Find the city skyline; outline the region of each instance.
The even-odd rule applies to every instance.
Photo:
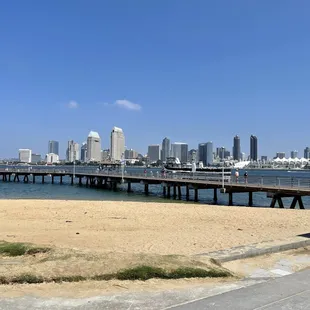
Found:
[[[298,150],[299,157],[310,143],[307,139],[308,125],[307,113],[298,113],[298,126],[289,126],[295,116],[290,111],[293,106],[298,106],[299,111],[307,111],[310,98],[310,91],[308,86],[310,41],[307,31],[310,21],[307,15],[310,5],[307,1],[300,6],[291,1],[253,2],[235,1],[214,2],[202,1],[193,3],[184,1],[155,2],[147,5],[141,1],[137,6],[120,3],[96,2],[92,3],[56,0],[52,2],[35,1],[31,5],[22,1],[3,3],[0,14],[0,26],[2,39],[0,81],[1,86],[0,103],[3,117],[0,128],[3,133],[10,129],[11,136],[2,135],[1,144],[6,146],[1,151],[1,158],[17,157],[18,148],[29,148],[43,156],[46,152],[47,141],[53,139],[60,142],[60,158],[65,158],[67,141],[74,140],[81,144],[90,130],[96,130],[102,138],[102,149],[110,148],[109,133],[116,123],[126,132],[126,146],[145,153],[150,143],[161,143],[163,137],[168,136],[171,141],[185,141],[190,149],[205,141],[213,141],[214,146],[223,146],[231,152],[233,135],[238,134],[241,139],[241,151],[249,154],[248,136],[255,134],[259,139],[259,155],[274,156],[275,152]],[[140,139],[146,132],[148,139]]]

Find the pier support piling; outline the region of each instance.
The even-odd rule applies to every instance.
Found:
[[[63,184],[63,176],[60,176],[60,184]]]
[[[196,187],[195,189],[194,192],[195,190],[195,194],[194,201],[197,202],[198,202],[198,190]]]
[[[35,175],[33,175],[33,183],[34,185],[36,181],[35,180]]]
[[[79,177],[79,186],[82,186],[82,177]]]
[[[176,186],[174,183],[173,188],[173,199],[176,199],[177,194],[176,193]]]
[[[189,195],[190,197],[189,192],[189,187],[190,186],[186,185],[186,199],[188,202],[189,199]]]
[[[43,174],[42,176],[42,184],[44,184],[45,183],[44,176]]]
[[[229,206],[232,206],[233,204],[233,193],[231,192],[229,192]]]
[[[248,204],[249,206],[253,206],[253,192],[249,192],[249,200]]]
[[[166,186],[163,186],[163,196],[166,197]]]
[[[179,184],[178,186],[178,199],[181,200],[182,196],[181,186]]]
[[[54,175],[52,175],[52,184],[54,184]]]
[[[149,193],[149,184],[147,183],[144,184],[145,190],[145,195],[148,195]]]
[[[74,178],[72,174],[71,179],[71,185],[74,185]]]
[[[214,188],[214,195],[213,199],[214,203],[217,203],[218,199],[217,192],[217,188]]]
[[[132,191],[131,188],[131,182],[128,182],[127,188],[127,192],[130,193]]]
[[[279,208],[284,208],[283,202],[281,196],[274,195],[274,198],[273,196],[272,201],[270,207],[273,208],[275,207],[276,203],[277,202],[278,202]]]
[[[305,209],[302,199],[302,197],[300,196],[295,196],[293,199],[292,203],[291,204],[290,209],[295,209],[297,202],[298,202],[300,209]]]
[[[167,198],[169,198],[170,200],[171,196],[171,187],[169,184],[167,187]]]

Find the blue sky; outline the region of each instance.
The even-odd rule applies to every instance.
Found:
[[[256,134],[259,140],[259,154],[272,156],[278,151],[298,150],[301,156],[305,146],[310,145],[309,129],[310,75],[310,1],[302,1],[194,0],[120,1],[71,0],[1,1],[0,10],[0,80],[1,142],[0,157],[16,157],[18,148],[31,148],[34,152],[46,154],[48,140],[60,140],[61,157],[64,157],[67,139],[84,142],[90,130],[97,130],[101,136],[103,148],[109,147],[109,134],[113,126],[123,127],[127,146],[145,154],[148,144],[160,143],[166,135],[173,141],[188,142],[190,147],[196,147],[199,142],[213,141],[214,146],[225,146],[231,150],[234,134],[241,135],[241,150],[249,154],[249,135]]]

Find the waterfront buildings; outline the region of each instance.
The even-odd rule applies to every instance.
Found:
[[[166,137],[165,137],[162,142],[162,148],[161,159],[162,161],[166,161],[169,156],[170,158],[170,139]]]
[[[261,161],[263,162],[267,162],[268,159],[267,156],[261,156]]]
[[[59,155],[59,143],[58,141],[50,140],[48,143],[48,153],[51,153]]]
[[[101,150],[101,159],[102,161],[106,161],[110,159],[110,150],[108,149],[104,149],[106,150]]]
[[[226,150],[225,147],[217,147],[216,150],[216,157],[222,161],[226,158],[227,158],[225,152],[226,154]],[[230,157],[230,152],[229,155]]]
[[[240,161],[241,159],[241,147],[240,138],[237,134],[234,138],[233,145],[233,159],[237,161]]]
[[[36,154],[32,153],[31,156],[31,163],[36,164],[42,161],[41,155],[40,154]]]
[[[138,157],[138,152],[132,149],[128,149],[126,150],[125,151],[125,159],[137,159]]]
[[[197,150],[195,149],[191,149],[188,153],[188,160],[190,163],[194,163],[192,162],[196,163],[197,161]]]
[[[258,141],[256,136],[252,135],[250,137],[250,160],[253,161],[257,161],[258,159]]]
[[[310,159],[310,147],[306,147],[304,151],[304,158],[306,159]]]
[[[112,161],[120,161],[124,155],[125,149],[125,137],[122,129],[118,127],[113,127],[111,134],[111,157]]]
[[[277,152],[276,154],[276,158],[280,158],[281,159],[285,158],[285,152]]]
[[[203,163],[204,166],[208,166],[212,164],[213,162],[213,144],[212,142],[208,142],[206,143],[201,143],[198,145],[199,161]]]
[[[171,145],[171,156],[179,159],[182,163],[186,163],[188,159],[188,144],[180,142],[176,142],[172,144]]]
[[[82,162],[86,162],[87,160],[87,142],[83,142],[81,148],[80,155],[80,159]]]
[[[155,144],[153,145],[149,145],[148,148],[148,156],[149,160],[151,163],[154,162],[158,161],[160,158],[160,146],[159,144]]]
[[[67,159],[66,157],[67,162],[73,162],[79,160],[80,160],[80,155],[79,144],[73,141],[73,140],[69,140],[71,141],[68,141],[68,145],[66,155]]]
[[[58,163],[59,161],[59,155],[57,154],[51,153],[47,153],[49,154],[46,154],[45,158],[45,162],[48,164]]]
[[[101,140],[99,135],[98,132],[92,131],[90,131],[90,132],[87,139],[87,161],[90,162],[100,162],[101,160]]]
[[[32,150],[28,149],[19,149],[19,161],[23,163],[31,163]]]
[[[294,150],[296,151],[291,151],[291,158],[293,159],[298,158],[298,151]]]

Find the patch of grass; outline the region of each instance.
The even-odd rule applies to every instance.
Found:
[[[105,274],[88,277],[78,275],[68,276],[62,276],[49,278],[45,278],[30,274],[23,274],[12,278],[0,277],[0,284],[30,284],[54,282],[58,283],[67,282],[77,282],[89,280],[106,281],[114,279],[121,280],[140,280],[145,281],[152,278],[169,279],[192,278],[209,278],[228,277],[232,275],[228,271],[213,269],[208,270],[200,268],[184,267],[169,271],[160,268],[142,265],[144,266],[138,266],[133,268],[125,269],[113,274]]]
[[[40,253],[45,253],[51,250],[50,248],[44,247],[37,247],[30,244],[22,243],[14,243],[2,241],[0,241],[0,255],[17,256],[28,255],[32,255]]]
[[[10,282],[10,283],[15,284],[32,284],[43,283],[44,281],[45,280],[41,277],[35,275],[29,274],[23,274],[12,278]]]
[[[10,256],[18,256],[25,255],[25,254],[27,251],[27,246],[23,243],[15,243],[1,242],[0,245],[0,254],[2,254]]]
[[[220,270],[214,269],[206,270],[201,268],[183,267],[184,268],[179,268],[168,273],[168,277],[171,279],[190,278],[209,278],[228,277],[232,275],[227,271]]]
[[[158,278],[165,279],[167,278],[167,274],[165,270],[161,268],[154,267],[148,266],[138,266],[138,267],[127,269],[122,270],[116,273],[114,277],[119,280],[142,280],[144,281],[153,278]]]

